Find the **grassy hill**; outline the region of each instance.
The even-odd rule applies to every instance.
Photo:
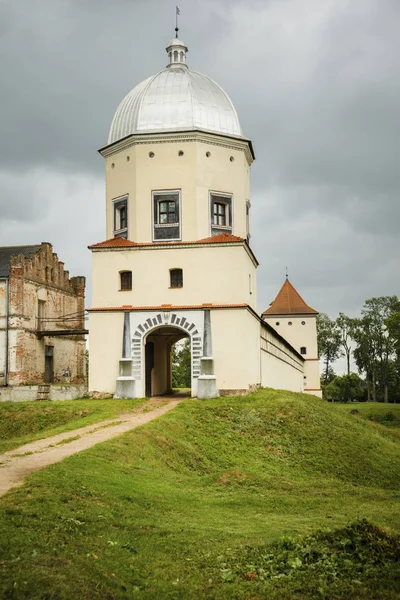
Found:
[[[129,411],[139,406],[145,400],[125,400],[117,399],[110,401],[94,399],[81,399],[72,401],[0,402],[0,453],[33,441],[96,423],[105,420],[117,418],[120,413]]]
[[[351,416],[353,405],[337,407],[310,396],[272,390],[263,390],[245,398],[227,398],[214,401],[186,401],[162,418],[29,477],[25,486],[6,495],[0,502],[0,594],[1,598],[64,599],[190,598],[241,599],[348,598],[393,600],[400,597],[399,570],[399,517],[400,457],[398,429],[370,421],[364,409]],[[379,409],[399,414],[400,405]]]

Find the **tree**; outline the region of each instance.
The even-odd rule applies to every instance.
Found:
[[[395,356],[395,360],[400,368],[400,307],[396,307],[396,310],[392,311],[391,315],[385,320],[385,324],[387,328],[389,335],[393,341],[393,347]]]
[[[320,313],[317,318],[317,331],[319,355],[324,357],[324,384],[326,384],[328,380],[329,370],[333,362],[341,356],[341,337],[340,332],[335,322],[331,320],[329,316],[325,313]]]
[[[353,355],[358,369],[360,373],[364,373],[366,378],[367,386],[368,401],[372,400],[376,402],[376,380],[375,345],[371,341],[369,319],[365,318],[361,319],[353,319],[353,325],[352,336],[356,343],[356,347],[353,352]]]
[[[351,351],[352,349],[350,345],[351,336],[351,332],[353,327],[353,319],[347,316],[343,313],[339,313],[339,315],[336,320],[336,324],[340,332],[341,340],[341,344],[343,351],[347,364],[347,374],[350,375],[350,365]]]
[[[385,403],[389,401],[388,392],[392,371],[391,362],[396,354],[397,338],[397,315],[400,311],[400,301],[395,295],[368,299],[364,305],[361,319],[354,320],[354,327],[351,334],[357,345],[354,355],[359,372],[365,372],[369,389],[369,398],[371,389],[373,401],[377,401],[377,388],[382,396]]]
[[[186,339],[183,344],[175,344],[172,349],[172,388],[191,388],[191,355],[190,340]]]
[[[332,382],[335,378],[336,374],[331,366],[329,366],[327,374],[325,372],[321,375],[320,380],[321,387],[327,385]]]
[[[364,399],[364,394],[363,383],[360,377],[355,373],[351,373],[349,374],[335,377],[335,379],[324,388],[324,396],[328,401],[335,402],[341,402],[360,401]]]

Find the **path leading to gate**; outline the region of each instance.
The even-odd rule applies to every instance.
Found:
[[[183,399],[175,397],[154,398],[143,404],[131,413],[121,414],[118,418],[101,422],[30,443],[0,455],[0,496],[4,495],[9,489],[22,485],[25,476],[33,472],[60,461],[67,457],[77,453],[149,422],[173,409]]]

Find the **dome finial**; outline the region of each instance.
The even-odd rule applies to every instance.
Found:
[[[169,59],[169,63],[166,68],[182,68],[187,69],[186,58],[186,54],[188,50],[187,46],[183,41],[178,38],[178,15],[180,14],[180,10],[178,6],[176,6],[176,26],[175,31],[177,36],[171,40],[168,45],[166,49]]]
[[[176,31],[175,37],[178,38],[178,33],[179,29],[178,24],[178,15],[180,15],[180,10],[178,6],[176,6],[176,22],[175,33]]]

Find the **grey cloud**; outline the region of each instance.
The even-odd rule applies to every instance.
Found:
[[[399,0],[303,0],[179,0],[182,38],[189,44],[189,67],[208,74],[227,90],[237,108],[244,131],[253,140],[257,157],[252,170],[252,196],[253,229],[252,242],[261,264],[259,271],[259,309],[264,309],[276,294],[283,281],[286,263],[293,281],[306,301],[318,309],[335,314],[340,310],[356,313],[367,296],[399,293],[398,280],[400,253],[398,238],[400,177],[399,152],[400,104],[398,23],[400,15]],[[104,185],[103,160],[95,151],[105,143],[113,113],[125,94],[137,83],[166,65],[165,43],[174,35],[174,6],[162,0],[40,0],[0,3],[0,79],[2,83],[0,133],[0,176],[1,244],[52,241],[66,266],[76,273],[90,274],[90,257],[85,245],[104,237]]]

